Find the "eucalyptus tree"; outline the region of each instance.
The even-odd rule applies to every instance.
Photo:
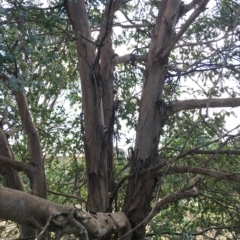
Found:
[[[55,232],[55,238],[59,239],[61,234],[73,233],[83,239],[101,237],[105,239],[115,238],[109,232],[117,232],[120,239],[168,238],[173,239],[177,237],[188,238],[199,235],[225,235],[233,238],[239,236],[239,162],[239,127],[232,118],[236,112],[231,108],[240,106],[239,89],[239,29],[240,3],[232,0],[216,1],[203,0],[183,1],[174,0],[150,1],[117,0],[101,1],[65,0],[64,2],[50,1],[48,6],[40,5],[31,1],[4,1],[1,10],[1,59],[2,123],[0,153],[1,172],[6,188],[0,188],[0,218],[18,223],[23,237],[34,234],[40,238],[47,235],[47,230]],[[61,190],[54,181],[54,167],[58,157],[74,161],[76,169],[67,170],[62,168],[63,173],[75,173],[75,183],[64,190],[64,194],[56,193]],[[56,188],[51,193],[71,198],[70,193],[76,193],[75,198],[87,205],[79,208],[58,204],[45,200],[48,185]],[[77,189],[76,180],[81,175],[86,176],[87,192]],[[85,159],[86,169],[83,174],[77,166],[80,159]],[[23,172],[29,177],[29,183],[23,182],[18,172]],[[128,145],[125,156],[118,146],[124,142]],[[12,150],[5,137],[13,134]],[[74,117],[66,113],[70,105],[73,109]],[[58,103],[64,99],[68,102],[62,105]],[[33,233],[32,227],[38,230]],[[78,70],[80,79],[76,75]]]

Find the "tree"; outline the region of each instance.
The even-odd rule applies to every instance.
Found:
[[[228,229],[227,234],[238,234],[239,201],[238,126],[230,130],[226,125],[227,116],[235,114],[230,108],[240,106],[239,89],[239,26],[240,6],[238,2],[229,0],[222,1],[196,0],[186,3],[178,0],[144,1],[118,0],[100,1],[66,0],[62,3],[50,2],[48,7],[40,6],[31,1],[6,1],[1,8],[1,50],[0,54],[2,90],[2,128],[0,136],[0,171],[6,188],[0,188],[0,218],[18,223],[22,238],[37,235],[39,239],[49,231],[54,231],[56,240],[61,234],[72,233],[85,239],[104,236],[105,239],[111,239],[110,230],[116,230],[120,239],[145,239],[147,225],[152,229],[152,234],[189,236],[202,235],[212,230],[216,230],[215,235],[224,235],[224,230]],[[83,153],[86,164],[87,192],[86,210],[46,201],[46,191],[54,170],[48,175],[47,171],[56,161],[57,155],[75,160],[76,176],[80,175],[76,150],[81,157]],[[119,147],[114,150],[114,136],[117,140],[129,129],[137,131],[134,146],[128,148],[128,155],[121,160]],[[64,108],[56,103],[61,97],[68,99],[70,105],[82,110],[79,116],[67,119]],[[77,54],[77,68],[80,74],[81,96],[77,92],[76,60],[74,50]],[[25,185],[18,172],[25,172],[30,182]],[[128,53],[118,56],[115,49],[128,48]],[[10,148],[6,137],[17,136]],[[190,214],[194,214],[195,221],[182,221]],[[170,220],[174,221],[174,217],[180,221],[171,226]],[[121,170],[117,165],[121,162],[125,163]],[[131,139],[125,136],[127,143]],[[158,225],[158,234],[154,229]],[[21,157],[22,161],[15,161]]]

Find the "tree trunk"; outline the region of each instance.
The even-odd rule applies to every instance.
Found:
[[[76,41],[79,69],[81,81],[83,109],[84,113],[84,129],[85,133],[84,137],[85,151],[87,169],[88,191],[88,202],[87,207],[90,212],[105,212],[110,211],[109,194],[112,190],[113,154],[112,140],[113,126],[113,91],[112,80],[113,64],[112,57],[113,53],[109,29],[105,25],[106,21],[113,21],[113,14],[106,11],[103,16],[103,24],[100,32],[99,41],[99,45],[93,43],[88,18],[85,7],[85,2],[82,0],[76,1],[65,1],[65,5],[73,27]]]
[[[138,176],[139,171],[152,167],[158,163],[158,158],[157,151],[160,133],[166,119],[166,111],[165,104],[163,100],[163,88],[167,69],[166,65],[168,61],[168,55],[162,57],[162,53],[164,52],[171,42],[172,35],[177,21],[179,8],[181,1],[179,0],[165,0],[161,2],[161,7],[154,30],[148,55],[147,65],[140,106],[140,110],[135,147],[133,156],[132,157],[131,173],[136,176],[129,180],[124,205],[124,211],[127,215],[133,227],[135,227],[145,219],[149,213],[152,194],[157,182],[154,172],[150,172],[143,176],[143,175]],[[142,226],[133,233],[132,239],[140,240],[144,239],[145,231],[144,225]]]

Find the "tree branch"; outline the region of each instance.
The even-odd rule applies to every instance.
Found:
[[[239,228],[239,224],[238,226],[228,226],[214,227],[210,227],[199,232],[197,232],[191,233],[191,236],[195,236],[202,235],[207,232],[209,231],[216,230],[231,229]],[[172,232],[168,231],[170,232],[161,232],[161,235],[171,235],[182,236],[184,232]],[[154,236],[156,234],[146,234],[146,237],[150,236]]]
[[[174,202],[176,202],[182,199],[193,197],[195,197],[199,195],[199,193],[196,187],[194,187],[189,190],[175,192],[161,199],[161,200],[156,203],[152,210],[149,214],[144,220],[131,230],[121,237],[117,239],[120,240],[124,240],[125,238],[123,237],[126,237],[135,230],[143,225],[148,222],[162,210],[168,207],[168,205]]]
[[[121,11],[121,12],[126,19],[130,24],[129,27],[130,25],[135,26],[139,31],[142,26],[138,26],[140,27],[136,26],[139,25],[135,23],[134,20],[130,19],[128,15],[128,14],[123,11]]]
[[[181,153],[177,156],[172,158],[165,162],[163,162],[151,168],[146,169],[139,172],[138,174],[140,175],[145,174],[148,172],[152,172],[162,168],[166,166],[166,165],[170,165],[174,163],[181,158],[182,158],[188,155],[195,154],[229,154],[240,155],[240,151],[238,150],[205,150],[191,149],[189,150]],[[121,179],[118,184],[115,188],[112,194],[114,199],[116,194],[121,187],[127,179],[131,178],[135,175],[133,174],[129,174]],[[218,141],[218,139],[211,142],[212,143]],[[200,146],[203,147],[205,146]]]
[[[35,168],[29,164],[17,161],[11,159],[0,155],[0,161],[1,165],[5,166],[10,167],[18,171],[22,171],[26,173],[27,175],[32,176],[32,175],[35,171]]]
[[[26,96],[23,92],[23,88],[18,90],[13,90],[12,92],[16,100],[24,132],[28,138],[29,146],[30,158],[31,162],[35,167],[35,173],[32,175],[31,182],[33,194],[43,198],[47,197],[46,196],[46,192],[44,167],[40,142],[39,136],[32,119],[27,100]],[[0,76],[0,77],[7,86],[9,86],[10,77],[8,76],[4,73],[3,72]]]
[[[126,55],[120,56],[114,59],[114,64],[116,65],[122,63],[127,63],[133,59],[133,61],[140,62],[142,61],[145,62],[147,61],[147,54],[143,55],[127,54]]]
[[[195,150],[196,149],[192,149],[187,151],[186,151],[179,154],[175,157],[171,158],[168,160],[164,162],[162,162],[158,164],[153,167],[146,169],[143,170],[138,173],[138,175],[147,174],[149,172],[153,172],[166,166],[169,166],[174,163],[178,160],[188,155],[192,154]],[[113,197],[111,198],[114,198],[116,194],[121,187],[127,179],[129,179],[135,176],[135,174],[130,174],[126,176],[125,176],[120,180],[118,184],[114,189],[113,193],[112,194]],[[215,140],[211,143],[218,141],[219,140]],[[202,145],[201,147],[203,147]]]
[[[240,174],[238,173],[231,173],[212,170],[205,168],[190,166],[184,167],[186,166],[181,166],[183,167],[169,167],[168,170],[167,175],[171,174],[180,173],[192,173],[199,174],[215,178],[215,179],[231,181],[232,182],[239,182],[240,180]],[[160,177],[166,171],[160,171],[159,173]]]
[[[240,155],[240,150],[193,150],[193,154],[216,154],[214,153],[220,154],[235,155]]]
[[[130,24],[126,25],[128,24],[114,23],[113,27],[129,28],[143,28],[148,27],[152,27],[155,25],[149,24]]]
[[[171,203],[179,201],[179,200],[188,198],[195,197],[199,195],[199,192],[197,188],[195,187],[194,187],[189,190],[181,191],[177,191],[166,196],[156,203],[148,217],[148,222],[162,210],[167,208]]]
[[[178,48],[193,46],[205,45],[209,45],[208,44],[217,42],[229,36],[231,34],[223,34],[225,35],[219,38],[207,41],[203,41],[191,42],[186,42],[183,44],[177,45],[176,44],[175,49]]]
[[[194,8],[199,2],[199,0],[193,0],[193,1],[186,5],[185,4],[184,13],[186,13]]]
[[[132,228],[126,216],[123,212],[118,212],[106,214],[104,213],[90,214],[79,209],[75,209],[70,206],[66,206],[54,203],[27,193],[7,188],[0,187],[0,219],[9,220],[19,223],[28,225],[29,223],[34,224],[35,228],[42,227],[48,225],[48,231],[56,231],[59,227],[61,230],[61,234],[67,233],[79,235],[79,230],[74,223],[79,223],[95,238],[103,236],[112,230],[118,232],[118,236],[122,236]],[[70,221],[68,216],[74,211],[72,218],[75,222]],[[130,240],[130,236],[122,239],[126,240]],[[52,220],[47,223],[48,219]]]
[[[100,31],[99,38],[98,36],[99,42],[97,50],[95,62],[93,68],[93,70],[96,76],[97,76],[99,69],[99,62],[101,54],[101,49],[103,46],[105,40],[109,35],[112,31],[113,23],[113,19],[115,11],[116,11],[115,6],[113,2],[113,0],[110,0],[107,7],[105,8],[104,15],[103,19],[102,19],[104,23],[101,28]]]
[[[56,192],[48,189],[47,192],[52,194],[55,195],[61,196],[69,198],[77,199],[78,201],[83,202],[86,204],[88,202],[84,199],[73,195],[62,193]]]
[[[239,213],[239,212],[236,207],[235,205],[235,207],[230,205],[230,203],[228,202],[226,202],[222,199],[217,199],[217,198],[205,193],[201,192],[199,195],[201,198],[201,196],[205,198],[209,199],[213,202],[218,204],[220,206],[226,209],[233,210]]]
[[[204,11],[209,0],[202,0],[201,4],[199,6],[191,15],[188,19],[183,25],[175,37],[172,42],[163,53],[161,57],[162,58],[164,58],[169,55],[169,54],[174,47],[175,45],[186,31],[188,28],[200,14],[200,13]]]
[[[168,115],[172,115],[183,110],[198,109],[209,107],[211,108],[228,107],[236,107],[240,106],[240,98],[222,98],[220,99],[193,99],[185,100],[174,103],[171,105],[167,106],[167,111]]]

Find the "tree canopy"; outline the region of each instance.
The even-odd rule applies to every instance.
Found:
[[[238,239],[240,235],[240,186],[239,114],[240,98],[240,2],[233,0],[194,0],[190,1],[170,0],[96,0],[33,1],[21,0],[3,0],[0,6],[0,220],[0,238],[52,239],[54,234],[56,239],[69,239],[73,236],[80,239],[213,239]]]

